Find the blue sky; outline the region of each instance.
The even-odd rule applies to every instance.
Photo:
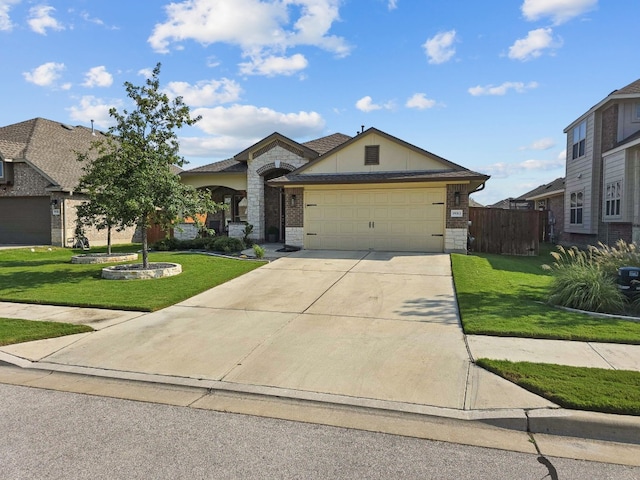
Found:
[[[640,3],[636,0],[455,0],[246,0],[130,1],[115,0],[0,0],[0,63],[2,70],[0,126],[39,117],[87,127],[92,119],[100,130],[110,127],[109,107],[127,108],[124,81],[140,85],[157,62],[162,62],[161,83],[169,95],[181,95],[194,112],[204,118],[192,128],[180,130],[181,152],[192,168],[232,156],[275,130],[300,142],[337,132],[353,135],[363,126],[377,128],[470,169],[492,175],[486,189],[473,197],[484,205],[522,193],[564,175],[565,127],[612,91],[640,78],[640,51],[637,38]]]

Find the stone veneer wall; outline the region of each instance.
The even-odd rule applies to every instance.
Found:
[[[284,168],[292,170],[301,166],[307,163],[306,159],[276,144],[275,146],[256,157],[248,159],[247,180],[247,197],[248,201],[247,222],[254,226],[251,238],[255,240],[264,240],[265,236],[265,232],[264,217],[265,213],[264,206],[264,178],[261,174],[268,173],[271,169]]]
[[[12,197],[25,196],[50,196],[50,193],[45,190],[50,184],[50,182],[28,165],[24,163],[13,163],[13,185],[9,186],[3,185],[0,189],[0,196]]]
[[[304,247],[304,231],[303,227],[285,227],[285,245],[292,246],[302,248]]]

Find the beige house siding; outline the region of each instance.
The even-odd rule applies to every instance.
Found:
[[[594,139],[596,135],[595,114],[586,117],[587,123],[585,149],[585,154],[581,157],[572,159],[573,141],[573,130],[583,119],[572,124],[567,131],[566,181],[565,210],[565,231],[575,233],[592,234],[597,232],[598,195],[593,194],[599,190],[599,175],[594,166],[594,159],[596,143]],[[583,211],[583,224],[570,224],[570,204],[572,192],[584,192]]]
[[[618,137],[618,142],[632,135],[640,130],[640,120],[636,118],[636,105],[638,104],[638,100],[620,103],[619,112]]]
[[[321,161],[308,167],[303,173],[308,174],[355,173],[371,173],[375,172],[437,170],[450,167],[444,165],[436,159],[407,148],[376,133],[370,133],[355,141],[332,155],[328,156]],[[380,145],[380,165],[364,165],[364,159],[365,146],[374,145]]]
[[[603,157],[603,185],[605,189],[602,196],[602,201],[603,221],[610,221],[624,222],[629,221],[630,216],[629,207],[629,200],[628,195],[630,187],[625,180],[626,176],[626,172],[625,151],[621,151],[611,155]],[[606,210],[605,206],[606,198],[606,185],[610,183],[620,181],[622,186],[621,213],[619,216],[606,216]]]

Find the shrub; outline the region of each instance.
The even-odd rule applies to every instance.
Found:
[[[618,313],[623,311],[625,307],[625,297],[619,290],[616,283],[616,277],[605,271],[597,260],[598,256],[593,248],[584,251],[574,247],[566,249],[558,245],[558,251],[551,254],[555,261],[552,266],[545,265],[544,268],[552,270],[554,276],[550,289],[549,303],[589,311],[609,313]]]
[[[593,258],[600,266],[603,271],[616,278],[618,268],[627,266],[640,267],[640,250],[635,243],[629,244],[622,240],[618,240],[613,248],[600,242],[597,247],[591,247]]]
[[[240,239],[229,237],[215,237],[208,247],[211,250],[221,252],[229,253],[234,252],[238,252],[244,249],[245,247],[244,243]]]
[[[152,249],[159,251],[166,251],[177,250],[178,248],[179,241],[173,238],[165,238],[152,244]]]
[[[250,234],[252,233],[254,228],[252,224],[246,224],[244,229],[243,232],[243,238],[242,240],[245,246],[252,246],[253,244],[253,240],[249,238]]]
[[[256,256],[256,258],[259,258],[260,259],[264,257],[265,252],[264,248],[257,244],[254,244],[253,247],[254,252]]]

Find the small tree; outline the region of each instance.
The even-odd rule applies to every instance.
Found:
[[[158,63],[144,86],[136,86],[128,82],[124,84],[128,95],[136,106],[131,112],[124,110],[120,113],[113,107],[109,112],[116,122],[108,131],[106,140],[98,141],[91,148],[98,152],[98,158],[89,164],[81,183],[95,205],[79,212],[86,218],[91,218],[93,223],[108,228],[117,225],[119,229],[136,225],[142,236],[143,268],[149,268],[147,232],[148,227],[155,223],[167,229],[180,218],[189,216],[199,223],[198,215],[216,211],[223,206],[212,201],[210,192],[182,184],[175,170],[184,164],[184,160],[179,154],[179,145],[175,130],[187,125],[194,125],[201,117],[191,118],[189,109],[180,97],[173,100],[159,90],[160,63]]]

